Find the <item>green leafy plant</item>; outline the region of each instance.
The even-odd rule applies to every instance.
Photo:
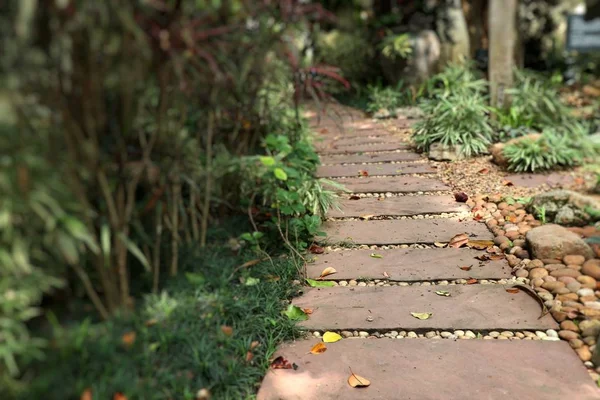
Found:
[[[537,219],[543,224],[546,224],[547,222],[546,210],[545,206],[535,206],[534,209],[535,210]]]
[[[386,35],[383,39],[379,45],[380,50],[383,56],[393,60],[398,59],[405,59],[409,57],[412,53],[412,45],[410,35],[405,33],[401,34],[395,34],[390,31],[388,31]]]

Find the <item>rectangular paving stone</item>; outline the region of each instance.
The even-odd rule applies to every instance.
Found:
[[[421,214],[434,214],[466,211],[470,208],[463,203],[457,203],[453,196],[445,195],[447,196],[406,196],[383,198],[364,197],[357,200],[351,200],[347,198],[341,199],[338,204],[340,209],[332,209],[327,212],[327,217],[337,218],[348,217],[358,217],[366,215],[381,216],[409,216]]]
[[[314,145],[323,147],[330,146],[350,146],[363,144],[384,143],[392,143],[400,141],[399,138],[392,135],[378,136],[350,137],[344,137],[343,135],[339,135],[334,138],[322,137],[316,139]]]
[[[356,154],[330,155],[321,155],[320,158],[322,164],[362,163],[396,162],[409,161],[425,159],[421,155],[413,152],[401,151],[396,151],[394,152],[384,152],[378,153]]]
[[[481,340],[410,339],[346,339],[327,345],[327,351],[318,355],[309,354],[310,349],[320,340],[310,339],[285,344],[276,352],[299,367],[295,370],[269,370],[258,393],[258,400],[492,400],[576,400],[590,400],[600,398],[600,392],[575,354],[566,342]],[[357,389],[349,386],[347,380],[350,375],[349,367],[354,373],[369,379],[371,383],[369,387]]]
[[[433,219],[378,220],[374,221],[328,221],[323,224],[323,231],[328,234],[322,240],[333,244],[343,242],[357,244],[376,245],[421,243],[448,242],[456,235],[462,233],[469,233],[473,239],[493,239],[493,235],[483,223],[472,221],[459,221],[453,218],[437,218]]]
[[[337,179],[336,181],[343,185],[353,193],[408,193],[421,192],[444,191],[450,190],[450,188],[439,180],[420,177],[414,177],[404,176],[402,177],[394,177],[378,178],[374,177],[348,178]]]
[[[337,273],[327,276],[324,280],[348,280],[360,277],[369,279],[387,279],[391,281],[424,281],[466,279],[472,278],[483,279],[502,279],[511,277],[511,270],[506,260],[489,261],[481,264],[475,257],[481,255],[482,251],[468,249],[443,248],[445,249],[423,249],[355,250],[351,249],[326,253],[313,256],[316,260],[306,266],[308,277],[316,280],[325,268],[332,267],[336,269]],[[461,270],[462,266],[472,266],[470,271]],[[383,258],[374,258],[369,255],[375,253]],[[385,278],[384,273],[390,277]]]
[[[460,329],[485,330],[537,330],[556,329],[558,325],[550,314],[539,319],[542,310],[538,302],[522,290],[515,294],[506,292],[507,286],[498,284],[482,285],[470,285],[408,286],[339,287],[306,289],[303,295],[293,300],[293,304],[303,308],[309,308],[313,311],[308,320],[300,322],[301,327],[313,330],[437,330]],[[421,320],[412,316],[410,312],[433,313],[429,319]],[[436,295],[435,291],[444,290],[450,293],[449,297]],[[367,317],[372,317],[372,321],[367,321]]]
[[[387,143],[369,144],[365,144],[349,146],[338,146],[337,148],[333,147],[326,147],[320,148],[316,146],[320,154],[349,154],[356,153],[373,152],[386,151],[405,150],[410,148],[410,145],[406,143],[397,141],[399,142]]]
[[[319,166],[317,170],[317,177],[351,177],[360,176],[361,172],[359,171],[366,171],[369,176],[376,176],[387,175],[392,176],[396,175],[417,174],[429,174],[436,173],[436,170],[431,165],[424,163],[419,163],[415,164],[384,164],[362,165],[341,165]]]

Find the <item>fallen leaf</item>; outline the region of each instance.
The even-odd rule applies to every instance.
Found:
[[[519,293],[520,290],[517,288],[507,288],[506,291],[508,293],[514,294]]]
[[[320,354],[324,353],[327,349],[326,345],[322,342],[318,342],[311,348],[310,353],[315,354]]]
[[[366,170],[359,170],[358,173],[359,177],[360,176],[366,177],[370,175],[369,174]]]
[[[315,244],[313,244],[309,247],[308,251],[314,254],[323,254],[325,251],[326,250],[322,247]]]
[[[324,333],[322,338],[324,343],[333,343],[338,341],[342,339],[342,336],[334,332],[333,332],[328,331]]]
[[[466,271],[467,271],[471,270],[472,266],[461,266],[460,269]]]
[[[375,258],[380,259],[384,257],[380,254],[375,253],[371,253],[370,256],[371,258]]]
[[[121,340],[124,345],[128,347],[133,345],[136,339],[136,333],[132,331],[124,334],[122,336]]]
[[[252,350],[259,346],[261,344],[257,341],[253,341],[250,346],[250,350]]]
[[[303,321],[308,319],[308,315],[299,307],[290,304],[287,309],[282,313],[285,314],[290,320],[297,321]]]
[[[314,287],[331,287],[335,286],[335,283],[332,281],[319,281],[307,278],[306,281],[309,286]]]
[[[349,200],[360,200],[361,198],[360,196],[356,195],[351,195],[349,198]]]
[[[247,351],[245,359],[247,363],[248,362],[252,361],[253,357],[254,357],[253,353],[251,351]]]
[[[469,197],[468,196],[466,193],[462,192],[459,192],[454,194],[455,199],[457,202],[461,202],[463,203],[467,201]]]
[[[463,233],[455,235],[448,244],[448,247],[459,248],[465,245],[469,242],[469,238],[468,234],[464,233]]]
[[[482,174],[486,174],[490,171],[489,170],[488,168],[484,168],[478,171],[478,172]]]
[[[251,260],[244,263],[238,267],[239,269],[246,268],[253,266],[264,260],[260,259],[253,259],[255,260]]]
[[[325,134],[329,132],[327,128],[322,128],[320,131],[321,134]]]
[[[313,313],[313,309],[309,308],[304,308],[302,309],[305,314],[309,315]]]
[[[447,291],[440,290],[435,292],[436,294],[442,296],[449,297],[452,295]]]
[[[502,185],[507,186],[514,186],[513,182],[512,182],[508,180],[503,180],[502,183]]]
[[[385,278],[390,278],[389,274],[385,271],[384,270],[383,275]]]
[[[473,216],[473,220],[475,221],[479,221],[483,219],[482,215],[478,214],[477,214]]]
[[[196,399],[194,400],[210,400],[211,396],[211,394],[209,390],[205,388],[201,388],[196,394]]]
[[[432,315],[434,313],[423,313],[411,312],[410,314],[414,317],[418,319],[423,320],[429,319]]]
[[[292,369],[293,365],[287,360],[281,356],[279,356],[273,360],[269,366],[273,369]]]
[[[92,390],[88,388],[83,392],[82,393],[80,397],[80,400],[93,400],[92,394]]]
[[[349,378],[348,379],[348,383],[352,388],[368,387],[371,383],[369,380],[359,375],[354,374],[350,369],[351,374]]]
[[[490,260],[501,260],[505,258],[506,257],[502,254],[491,254],[489,257]]]
[[[473,278],[471,278],[467,280],[466,284],[473,284],[477,283],[477,279]]]
[[[327,276],[337,273],[337,271],[332,267],[326,267],[322,272],[319,278],[320,279],[322,279]]]
[[[439,248],[442,248],[446,246],[446,244],[444,243],[438,242],[434,242],[434,245]]]
[[[489,247],[494,245],[494,242],[491,240],[468,240],[467,243],[467,247],[479,250],[483,250],[488,248]]]
[[[123,394],[119,392],[118,392],[114,394],[113,399],[114,400],[128,400],[128,398]]]
[[[366,215],[364,215],[360,216],[360,219],[363,220],[368,220],[374,217],[374,215],[370,214]]]
[[[221,327],[221,331],[227,336],[232,336],[233,334],[233,329],[231,326],[223,325]]]

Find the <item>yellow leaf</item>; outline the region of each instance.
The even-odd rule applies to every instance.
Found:
[[[310,353],[315,354],[319,354],[324,353],[327,349],[326,345],[324,343],[320,342],[314,345],[310,351]]]
[[[327,331],[327,332],[324,333],[323,338],[323,342],[328,343],[333,343],[338,341],[342,339],[342,338],[343,337],[336,333]]]
[[[355,388],[360,387],[368,387],[371,383],[369,380],[359,375],[354,374],[351,370],[351,374],[348,379],[348,383],[351,387]]]
[[[432,315],[432,313],[423,313],[411,312],[410,314],[414,317],[418,319],[423,320],[429,319]]]
[[[319,278],[320,279],[321,279],[329,275],[331,275],[337,273],[337,271],[332,267],[326,267],[322,272]]]
[[[491,240],[468,240],[467,245],[470,248],[478,249],[479,250],[483,250],[489,247],[494,245],[494,242]]]

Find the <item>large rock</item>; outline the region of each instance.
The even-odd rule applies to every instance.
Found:
[[[597,218],[588,213],[592,210],[600,211],[600,202],[596,198],[572,191],[568,190],[554,190],[549,192],[543,193],[535,196],[528,207],[530,212],[534,214],[543,209],[545,213],[546,221],[569,226],[582,226],[590,224]]]
[[[464,156],[461,152],[461,145],[449,146],[441,143],[437,142],[430,145],[428,156],[431,159],[437,161],[451,161],[460,160],[464,158]]]
[[[593,251],[578,235],[558,225],[548,224],[530,230],[526,235],[527,244],[531,252],[532,258],[537,259],[562,259],[567,255],[581,255],[588,259],[593,258]]]
[[[527,135],[512,139],[504,143],[496,143],[490,146],[489,150],[492,155],[493,162],[500,166],[504,167],[508,167],[508,161],[503,153],[506,146],[512,144],[517,143],[523,140],[535,140],[539,139],[542,135],[538,133],[533,133]]]

